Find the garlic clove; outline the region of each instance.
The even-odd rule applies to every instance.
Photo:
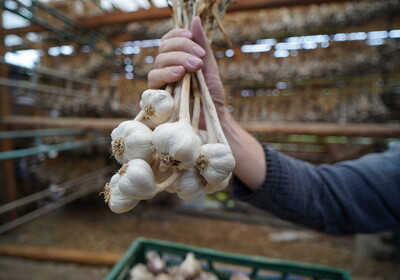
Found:
[[[122,122],[119,126],[112,131],[111,136],[111,143],[113,155],[119,163],[123,164],[128,162],[133,159],[139,158],[144,160],[150,163],[152,161],[154,149],[151,141],[152,133],[151,129],[141,122],[131,120]]]
[[[108,202],[108,205],[111,210],[115,213],[119,214],[127,212],[133,209],[139,202],[139,200],[133,199],[126,196],[122,193],[121,192],[118,186],[116,186],[110,189],[110,198]]]
[[[182,174],[175,182],[171,187],[172,187],[180,198],[185,201],[193,201],[199,199],[205,195],[203,188],[206,183],[196,169],[192,168],[185,170]]]
[[[201,150],[200,155],[196,163],[196,167],[207,182],[211,184],[215,184],[222,183],[232,172],[235,166],[235,160],[229,147],[223,144],[219,143],[213,144],[205,144],[201,146]]]
[[[155,178],[152,170],[149,164],[145,161],[141,159],[133,159],[126,164],[120,169],[119,173],[121,176],[118,182],[119,189],[122,193],[131,198],[140,200],[147,199],[151,198],[157,194],[159,190],[156,184]]]
[[[145,112],[145,118],[149,119],[152,123],[156,125],[161,124],[168,120],[172,115],[174,111],[174,100],[170,93],[164,90],[148,89],[142,93],[140,104],[141,109]]]
[[[194,253],[190,252],[188,252],[184,260],[179,266],[179,273],[183,276],[185,280],[190,280],[194,279],[199,276],[202,270],[201,265],[195,258],[195,257]]]
[[[164,165],[177,167],[179,169],[185,169],[194,166],[200,154],[201,141],[191,125],[183,121],[179,121],[174,123],[168,123],[162,124],[156,127],[152,135],[152,139],[155,150],[160,155],[161,161]]]
[[[154,275],[150,272],[149,272],[147,268],[144,264],[138,263],[140,264],[137,264],[131,269],[129,273],[130,277],[131,280],[154,280]]]

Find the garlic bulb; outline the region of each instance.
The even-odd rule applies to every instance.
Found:
[[[118,186],[110,189],[110,198],[108,202],[109,208],[115,213],[119,214],[127,212],[133,209],[139,202],[139,200],[133,199],[126,196],[121,192]]]
[[[131,198],[137,199],[139,200],[152,198],[159,190],[157,187],[154,175],[152,170],[149,164],[145,161],[141,159],[134,159],[123,165],[119,172],[121,176],[118,182],[118,185],[122,193]]]
[[[202,269],[200,264],[195,258],[195,257],[194,253],[190,252],[188,252],[185,259],[179,266],[179,270],[180,274],[184,277],[185,280],[189,280],[194,279],[198,276],[200,275]]]
[[[149,89],[144,91],[141,98],[140,105],[141,109],[145,112],[144,117],[148,119],[153,123],[157,125],[163,123],[169,119],[172,115],[174,111],[174,100],[170,93],[164,90]]]
[[[191,168],[184,171],[180,177],[176,180],[172,187],[180,198],[185,201],[192,201],[200,198],[205,195],[203,188],[207,183],[201,176],[195,168]]]
[[[149,271],[156,275],[164,271],[166,267],[165,261],[164,261],[156,251],[149,251],[145,254],[147,265],[147,267]]]
[[[140,122],[131,120],[122,122],[119,126],[112,131],[111,136],[112,140],[111,145],[113,154],[117,161],[122,164],[126,163],[133,159],[139,158],[144,160],[150,163],[151,162],[154,149],[151,140],[152,135],[152,131],[144,124]]]
[[[213,144],[205,144],[201,146],[201,150],[200,155],[196,163],[196,167],[207,182],[210,183],[217,184],[222,182],[231,174],[233,169],[235,166],[235,160],[231,152],[230,148],[223,144],[219,143]]]
[[[219,279],[215,274],[203,271],[200,274],[195,280],[219,280]]]
[[[160,155],[162,163],[168,166],[175,166],[179,169],[185,169],[194,165],[200,154],[200,150],[201,140],[189,123],[181,121],[173,123],[166,123],[156,127],[152,135],[152,139],[154,147],[158,154]]]
[[[153,280],[154,278],[153,274],[152,273],[148,271],[147,267],[143,264],[139,263],[140,264],[137,264],[131,269],[129,273],[130,275],[130,279],[133,280]]]
[[[119,188],[117,184],[121,176],[117,173],[111,179],[109,183],[107,183],[102,194],[104,194],[105,200],[111,210],[115,213],[119,214],[130,211],[132,209],[137,205],[139,201],[128,197],[121,193]]]

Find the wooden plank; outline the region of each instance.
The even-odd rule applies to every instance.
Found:
[[[360,136],[400,137],[400,125],[394,124],[367,123],[357,124],[316,123],[307,123],[285,122],[274,123],[262,122],[241,122],[242,126],[251,133],[282,134],[286,135],[291,134],[317,135],[324,136]],[[45,117],[23,116],[14,116],[4,117],[1,121],[5,124],[23,127],[49,127],[68,128],[66,127],[100,129],[110,131],[119,125],[123,121],[128,119],[116,118],[81,118],[73,117],[55,118]]]
[[[106,26],[122,24],[127,24],[131,22],[150,20],[156,20],[170,18],[171,16],[171,12],[170,8],[159,8],[153,7],[147,10],[143,9],[133,12],[115,12],[93,16],[76,18],[75,21],[79,24],[86,28],[100,28]],[[357,1],[355,0],[240,0],[242,1],[237,1],[229,6],[227,12],[234,12],[247,10],[266,9],[287,6],[301,5],[318,4],[336,2],[342,2]],[[41,32],[47,30],[36,25],[32,25],[27,27],[11,29],[4,29],[0,30],[1,34],[11,34],[22,35],[31,32]]]
[[[122,256],[122,254],[106,252],[90,252],[81,250],[60,248],[42,247],[23,246],[7,245],[0,245],[0,255],[32,259],[37,260],[41,260],[59,262],[69,262],[87,265],[100,266],[113,266]]]
[[[3,170],[0,173],[0,180],[5,186],[1,188],[0,203],[4,203],[9,202],[15,200],[16,196],[16,180],[14,166],[14,162],[11,160],[7,160],[0,163],[0,170]],[[7,87],[0,85],[0,118],[9,116],[11,112],[9,91]],[[9,151],[13,149],[13,141],[10,139],[0,139],[0,152],[5,151]],[[8,66],[0,64],[0,77],[8,77]],[[5,51],[4,36],[0,34],[0,56],[4,56]],[[8,216],[6,220],[11,220],[15,219],[17,215],[15,211],[11,211]],[[0,131],[4,131],[8,130],[7,124],[0,123]],[[0,26],[2,26],[2,17],[0,13]]]

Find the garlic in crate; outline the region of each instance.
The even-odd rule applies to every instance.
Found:
[[[140,264],[137,264],[131,269],[129,273],[130,277],[130,280],[154,280],[154,275],[150,272],[149,272],[147,268],[144,264],[138,263]]]
[[[202,270],[201,264],[195,259],[195,256],[193,252],[188,252],[184,260],[179,266],[179,274],[186,280],[192,280],[199,276]]]
[[[154,124],[158,125],[163,123],[169,119],[172,115],[174,111],[174,99],[168,91],[164,90],[148,89],[142,93],[141,101],[140,102],[140,106],[144,113],[144,117],[149,120]]]
[[[166,266],[165,262],[156,251],[147,251],[145,255],[147,266],[148,270],[154,274],[156,275],[161,273],[165,271]]]
[[[114,156],[119,163],[123,164],[128,162],[133,159],[142,159],[150,163],[152,159],[154,150],[151,139],[152,135],[152,131],[144,124],[138,121],[131,120],[122,122],[119,126],[112,131],[111,135],[112,143],[111,141],[112,151]]]

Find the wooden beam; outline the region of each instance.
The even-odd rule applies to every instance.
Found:
[[[122,256],[122,254],[106,252],[90,252],[81,250],[73,249],[58,248],[44,247],[22,246],[8,245],[0,245],[0,255],[46,261],[63,262],[70,262],[80,264],[95,266],[113,266]]]
[[[1,204],[12,201],[16,199],[16,184],[15,175],[14,164],[13,160],[7,160],[0,163],[0,180],[3,186],[0,190],[0,202]],[[0,85],[0,118],[7,117],[11,114],[10,99],[8,87]],[[11,139],[0,139],[0,152],[13,150],[13,143]],[[0,64],[0,77],[8,77],[8,68],[5,64]],[[5,51],[4,36],[0,34],[0,56],[4,56]],[[11,211],[8,216],[6,220],[13,220],[17,217],[16,211]],[[4,123],[0,123],[0,131],[5,131],[10,128]],[[0,13],[0,28],[2,25],[2,17]]]
[[[322,123],[307,123],[283,122],[279,123],[257,122],[241,122],[242,126],[251,133],[270,134],[284,134],[288,135],[292,134],[330,136],[349,136],[372,137],[400,137],[400,125],[367,123],[359,124],[350,124]],[[81,118],[71,117],[57,118],[43,117],[21,116],[9,116],[2,119],[2,123],[22,127],[50,127],[67,128],[65,127],[100,129],[110,131],[119,125],[118,124],[128,119],[117,118],[113,119],[109,118]]]
[[[115,12],[93,16],[87,17],[80,17],[75,19],[76,22],[86,28],[99,28],[112,25],[125,24],[132,22],[151,20],[157,20],[169,18],[171,17],[171,8],[159,8],[153,7],[146,10],[142,9],[134,12]],[[227,13],[248,10],[266,9],[286,6],[318,4],[336,2],[351,2],[357,0],[241,0],[229,5]],[[47,30],[36,25],[32,25],[27,27],[11,29],[4,29],[0,30],[1,34],[11,34],[22,35],[31,32],[41,32]]]

